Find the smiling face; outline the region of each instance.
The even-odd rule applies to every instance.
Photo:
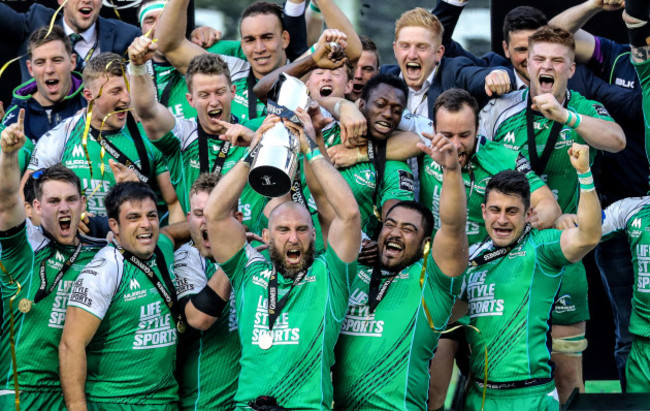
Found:
[[[368,81],[371,78],[378,72],[378,59],[376,53],[372,51],[363,51],[357,63],[352,81],[350,93],[348,91],[348,98],[353,101],[357,100],[360,96],[361,92]]]
[[[487,232],[494,244],[499,247],[503,247],[511,245],[519,239],[523,233],[530,210],[526,208],[523,200],[519,195],[513,194],[505,194],[497,190],[490,190],[482,207],[483,216]]]
[[[423,27],[413,26],[409,26],[401,29],[393,44],[394,54],[399,66],[405,82],[411,88],[415,90],[419,90],[442,58],[444,53],[444,46],[441,45],[441,37],[431,30]]]
[[[314,260],[314,251],[315,231],[313,227],[310,214],[303,206],[288,202],[277,206],[270,215],[268,229],[264,229],[262,235],[264,242],[268,244],[271,260],[276,268],[287,278],[294,278],[299,272],[308,268]]]
[[[103,119],[107,118],[102,129],[108,131],[113,131],[121,129],[125,125],[128,112],[124,111],[130,107],[131,99],[123,77],[107,74],[85,84],[84,97],[89,101],[99,94],[101,88],[101,96],[95,100],[91,121],[91,125],[97,129],[100,129]]]
[[[418,211],[411,209],[397,206],[387,215],[378,238],[378,244],[381,267],[392,272],[399,272],[404,268],[418,260],[422,255],[425,242],[430,237],[426,237],[423,228],[424,224],[422,216]]]
[[[187,100],[192,107],[196,108],[199,121],[204,130],[210,134],[219,134],[225,129],[218,123],[219,119],[230,123],[231,115],[231,103],[235,93],[235,85],[230,85],[227,78],[223,74],[211,75],[196,73],[192,76],[190,92],[186,94]]]
[[[322,97],[336,97],[343,98],[347,92],[351,91],[351,84],[348,80],[347,68],[345,66],[332,70],[319,68],[313,71],[312,71],[306,84],[310,94],[311,98],[318,101]]]
[[[63,12],[65,23],[76,33],[81,33],[85,31],[97,21],[102,5],[102,0],[68,0],[64,7]],[[58,0],[59,5],[63,4],[64,0]]]
[[[368,123],[368,136],[375,139],[384,140],[388,138],[397,128],[399,124],[403,110],[406,104],[406,97],[402,90],[391,86],[385,83],[381,83],[370,92],[367,101],[360,100],[359,107]]]
[[[124,201],[119,208],[119,215],[118,220],[111,218],[109,220],[109,225],[118,243],[126,250],[131,252],[137,257],[141,259],[149,259],[153,254],[158,240],[159,232],[159,221],[158,214],[155,202],[150,198],[146,198],[142,200]]]
[[[504,40],[502,45],[504,50],[505,57],[509,59],[520,78],[527,83],[529,82],[529,75],[527,70],[528,50],[528,39],[535,30],[519,30],[509,32],[508,38],[509,36],[508,43]]]
[[[27,67],[30,73],[36,82],[37,88],[37,92],[34,97],[38,103],[45,107],[51,106],[65,98],[69,92],[71,87],[71,73],[75,65],[75,55],[70,55],[66,50],[64,43],[58,39],[54,41],[50,41],[32,49],[31,59],[27,61]]]
[[[469,105],[463,104],[462,108],[456,112],[449,111],[444,107],[439,108],[436,113],[436,131],[451,140],[458,152],[458,156],[461,167],[465,167],[475,151],[476,143],[476,120],[474,112]]]
[[[566,94],[567,82],[573,75],[575,71],[575,64],[573,60],[573,54],[570,48],[562,44],[539,42],[532,45],[529,50],[528,65],[528,72],[530,80],[530,88],[531,96],[534,97],[543,94],[550,93],[554,95],[558,102],[562,102]]]
[[[241,45],[244,53],[248,61],[251,65],[255,77],[259,79],[277,68],[283,66],[286,62],[286,55],[285,50],[289,44],[289,35],[287,31],[283,31],[281,24],[276,15],[270,14],[257,14],[246,17],[242,20],[240,25],[241,39]]]
[[[34,199],[34,212],[39,216],[42,227],[53,236],[58,243],[66,245],[78,244],[78,240],[76,236],[81,214],[85,207],[85,199],[80,194],[76,186],[65,181],[49,180],[44,182],[41,188],[41,199]]]

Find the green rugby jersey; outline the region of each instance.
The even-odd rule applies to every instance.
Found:
[[[74,281],[83,268],[105,244],[98,240],[80,237],[84,244],[76,260],[65,273],[56,287],[49,295],[32,306],[30,312],[24,313],[18,310],[19,302],[23,299],[33,300],[41,284],[40,273],[41,264],[45,261],[45,272],[48,290],[54,283],[55,278],[68,260],[76,251],[77,246],[66,246],[52,243],[39,229],[27,221],[5,232],[0,236],[1,260],[9,275],[0,270],[0,283],[2,287],[2,303],[3,321],[0,342],[3,348],[0,352],[0,366],[2,370],[2,390],[13,390],[14,386],[10,347],[10,318],[9,301],[18,291],[17,281],[22,287],[12,304],[15,323],[15,339],[19,386],[21,391],[60,391],[58,348],[64,324],[69,292]]]
[[[177,338],[175,322],[171,312],[147,275],[130,262],[126,262],[116,247],[111,244],[100,250],[92,261],[80,273],[71,290],[69,305],[85,310],[101,320],[98,330],[86,348],[87,362],[86,395],[88,401],[100,403],[151,405],[166,404],[178,401],[178,385],[174,376]],[[173,264],[173,243],[162,233],[157,242],[164,255],[170,276],[174,279]],[[146,262],[164,284],[154,257]]]
[[[492,177],[501,171],[514,169],[524,172],[530,184],[531,193],[544,185],[543,181],[530,169],[529,161],[520,154],[504,148],[501,144],[480,138],[477,142],[477,151],[470,159],[466,167],[462,168],[462,175],[466,191],[467,205],[467,220],[466,231],[470,245],[484,240],[487,235],[483,218],[481,205],[485,200],[485,188]],[[435,215],[439,215],[439,205],[443,182],[443,170],[432,158],[426,155],[419,156],[420,203],[430,209]],[[440,221],[436,218],[434,230],[440,229]]]
[[[483,109],[480,114],[479,127],[479,134],[484,135],[489,139],[499,142],[509,149],[521,153],[530,161],[527,139],[526,106],[528,99],[528,89],[511,93],[490,101]],[[567,126],[562,126],[557,140],[544,172],[540,177],[549,187],[554,194],[563,213],[575,213],[577,208],[579,193],[577,174],[575,170],[571,165],[567,152],[574,142],[582,144],[586,144],[583,138],[576,132]],[[581,114],[609,121],[614,121],[600,103],[585,98],[577,92],[569,91],[568,109]],[[555,122],[546,118],[538,113],[534,113],[534,121],[535,141],[537,145],[537,152],[540,158],[548,140],[551,129]],[[590,147],[590,162],[594,161],[597,150]]]
[[[372,162],[363,162],[338,170],[349,185],[358,204],[361,217],[361,223],[362,231],[372,236],[379,225],[379,221],[375,213],[375,207],[380,215],[384,203],[389,200],[414,200],[414,178],[408,165],[401,161],[386,161],[382,185],[381,183],[378,188],[376,168]],[[303,172],[301,176],[304,195],[313,218],[314,225],[317,229],[317,246],[322,247],[322,236],[318,219],[316,205],[310,193]],[[339,124],[337,122],[324,136],[327,148],[333,145],[341,144]]]
[[[550,314],[564,271],[564,266],[569,264],[560,247],[561,231],[553,229],[539,231],[533,228],[509,254],[475,267],[469,267],[465,274],[465,286],[461,298],[468,302],[470,323],[480,330],[480,334],[472,330],[467,330],[466,335],[472,349],[470,367],[476,378],[483,378],[485,361],[485,346],[488,351],[488,380],[492,382],[506,382],[551,377],[550,356]],[[470,253],[470,258],[492,251],[490,241],[478,250]]]
[[[272,329],[273,344],[267,351],[260,348],[259,335],[268,333],[268,282],[273,269],[272,265],[250,246],[246,245],[228,261],[221,266],[229,277],[234,291],[240,341],[242,346],[241,369],[235,401],[238,409],[245,409],[247,404],[262,395],[275,397],[280,405],[289,409],[330,409],[332,402],[332,387],[330,368],[334,362],[334,347],[346,311],[351,283],[356,273],[356,262],[348,264],[341,261],[331,247],[316,257],[302,281],[292,290]],[[289,290],[293,282],[278,273],[278,302]]]
[[[176,118],[174,128],[168,133],[153,143],[165,157],[170,171],[170,178],[175,188],[181,205],[185,211],[189,211],[189,189],[200,173],[200,154],[198,126],[196,120],[187,120]],[[240,198],[239,209],[243,214],[243,222],[253,231],[258,225],[258,220],[267,202],[267,198],[257,193],[247,184]],[[221,172],[223,174],[227,173],[245,154],[245,148],[231,146],[224,161]],[[208,161],[211,171],[222,148],[224,141],[208,136]],[[251,122],[243,125],[248,126]]]
[[[99,216],[106,216],[104,200],[106,194],[115,183],[114,176],[108,163],[109,159],[114,159],[107,149],[102,157],[102,146],[89,134],[87,138],[87,146],[88,154],[92,164],[92,173],[82,142],[83,133],[85,125],[85,112],[69,118],[42,136],[35,148],[28,169],[34,171],[61,163],[80,177],[82,191],[87,201],[87,210]],[[141,168],[141,162],[135,144],[127,126],[118,131],[109,133],[103,132],[101,137],[107,139],[129,159]],[[147,152],[149,164],[156,177],[168,170],[163,154],[149,142],[143,129],[138,125],[142,139]],[[159,190],[155,190],[159,199],[159,210],[162,199]],[[105,169],[103,175],[100,167],[103,163]]]
[[[187,100],[186,95],[188,91],[184,76],[177,71],[169,62],[162,63],[153,63],[153,77],[156,88],[158,101],[167,107],[173,115],[180,118],[191,119],[196,118],[197,113],[195,108],[191,106]],[[163,101],[163,94],[167,94],[167,100]]]
[[[604,211],[605,216],[602,229],[604,240],[617,232],[624,231],[627,235],[630,246],[635,276],[635,282],[633,290],[632,309],[629,328],[630,333],[644,337],[650,338],[650,196],[622,199],[608,206]]]
[[[361,265],[352,284],[347,312],[335,350],[336,362],[333,372],[334,392],[334,408],[344,410],[380,409],[403,410],[417,410],[426,409],[429,374],[428,365],[438,341],[440,334],[431,329],[422,304],[423,298],[431,315],[436,331],[444,330],[462,283],[462,278],[448,278],[439,268],[433,259],[429,256],[423,287],[419,286],[422,269],[422,260],[411,265],[400,272],[391,283],[387,292],[372,315],[369,308],[369,292],[372,268]]]
[[[179,382],[180,409],[185,410],[230,410],[234,408],[234,399],[240,367],[239,362],[241,351],[237,330],[237,322],[234,304],[234,294],[231,293],[230,303],[224,309],[217,321],[206,331],[189,330],[179,336],[177,374]],[[185,244],[174,253],[174,269],[176,277],[176,292],[179,300],[198,293],[206,286],[209,279],[215,274],[217,267],[212,261],[201,256],[198,249],[189,244]]]

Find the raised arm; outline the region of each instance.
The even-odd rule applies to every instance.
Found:
[[[325,197],[333,209],[334,217],[329,229],[328,243],[333,249],[340,260],[346,263],[351,263],[357,260],[361,239],[361,225],[359,208],[350,187],[341,175],[326,159],[320,152],[314,140],[315,134],[311,119],[305,111],[299,108],[296,112],[305,128],[294,126],[294,131],[299,132],[300,138],[301,150],[309,162],[315,176],[323,191]]]
[[[230,297],[231,288],[230,283],[225,273],[221,268],[217,268],[217,270],[200,292],[191,296],[185,306],[185,314],[188,323],[192,328],[205,331],[210,328],[219,317],[223,309]]]
[[[59,360],[61,384],[67,409],[71,411],[82,411],[87,409],[85,394],[85,388],[87,369],[86,347],[90,342],[95,334],[101,322],[98,317],[78,307],[68,307],[66,313],[66,320],[59,347]]]
[[[128,69],[130,75],[131,95],[134,109],[140,119],[148,138],[153,141],[158,140],[174,128],[175,118],[168,109],[157,101],[155,85],[146,70],[146,62],[152,59],[155,52],[158,46],[147,37],[142,36],[135,39],[128,49],[130,63]]]
[[[615,153],[624,149],[626,141],[624,133],[622,129],[617,123],[581,114],[573,113],[563,107],[555,98],[552,94],[546,93],[533,98],[533,109],[539,111],[547,118],[562,123],[566,124],[577,132],[589,146],[597,149]]]
[[[206,53],[205,50],[185,38],[185,33],[187,29],[187,12],[189,0],[169,0],[160,16],[156,29],[157,43],[160,50],[171,64],[182,74],[184,75],[190,62],[193,57],[199,54]]]
[[[536,229],[544,229],[553,227],[554,222],[558,219],[561,214],[561,209],[553,194],[547,185],[543,185],[531,193],[531,206],[533,210],[534,220],[530,222]]]
[[[643,0],[627,0],[625,6],[625,11],[623,14],[623,19],[627,27],[632,54],[632,63],[642,63],[650,59],[650,46],[647,39],[650,31],[648,12],[650,8],[647,1]],[[648,89],[645,84],[643,89]]]
[[[439,210],[440,228],[434,237],[431,249],[434,260],[444,274],[450,277],[457,277],[466,270],[468,258],[468,245],[466,231],[466,197],[460,164],[459,164],[457,151],[452,142],[441,134],[436,134],[431,141],[431,147],[419,142],[417,146],[443,168],[443,183]]]
[[[601,237],[601,207],[594,187],[593,180],[589,166],[589,146],[574,143],[572,147],[568,150],[572,166],[576,169],[580,183],[580,196],[577,213],[578,226],[562,231],[560,243],[564,256],[571,262],[575,262],[579,261],[590,251],[597,245]]]
[[[19,164],[19,155],[22,147],[26,140],[24,129],[24,121],[25,113],[24,109],[20,109],[17,122],[4,129],[0,135],[0,231],[5,231],[16,226],[24,221],[26,217],[24,205],[21,194],[21,180]]]
[[[357,33],[353,25],[349,19],[337,5],[334,0],[318,0],[318,6],[320,9],[326,25],[329,29],[336,29],[341,31],[347,35],[347,45],[345,48],[345,54],[350,61],[355,62],[360,58],[362,51],[362,45]]]
[[[611,11],[620,10],[624,4],[624,0],[587,0],[585,2],[570,8],[552,18],[548,24],[560,27],[574,34],[574,38],[576,45],[576,50],[575,60],[579,63],[587,63],[592,57],[595,47],[595,39],[593,35],[581,29],[591,18],[603,10]]]
[[[218,263],[224,263],[236,254],[244,245],[246,241],[246,233],[243,225],[232,215],[232,210],[236,208],[240,197],[248,181],[248,177],[251,165],[247,160],[251,160],[249,155],[236,164],[231,170],[222,177],[217,185],[212,191],[204,209],[207,225],[207,230],[213,254]],[[257,131],[256,136],[248,150],[253,150],[262,134],[272,126],[277,120],[272,120],[272,116],[267,116],[267,119]]]

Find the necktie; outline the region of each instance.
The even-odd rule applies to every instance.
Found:
[[[75,71],[77,71],[81,68],[81,64],[82,58],[80,54],[75,48],[76,44],[83,38],[78,34],[76,33],[71,33],[69,36],[70,39],[73,52],[76,54],[76,62]]]

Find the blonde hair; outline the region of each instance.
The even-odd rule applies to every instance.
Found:
[[[395,23],[395,40],[397,40],[400,30],[405,27],[422,27],[433,32],[435,36],[442,40],[444,29],[441,23],[437,17],[425,9],[420,7],[413,8],[415,9],[404,12]]]

